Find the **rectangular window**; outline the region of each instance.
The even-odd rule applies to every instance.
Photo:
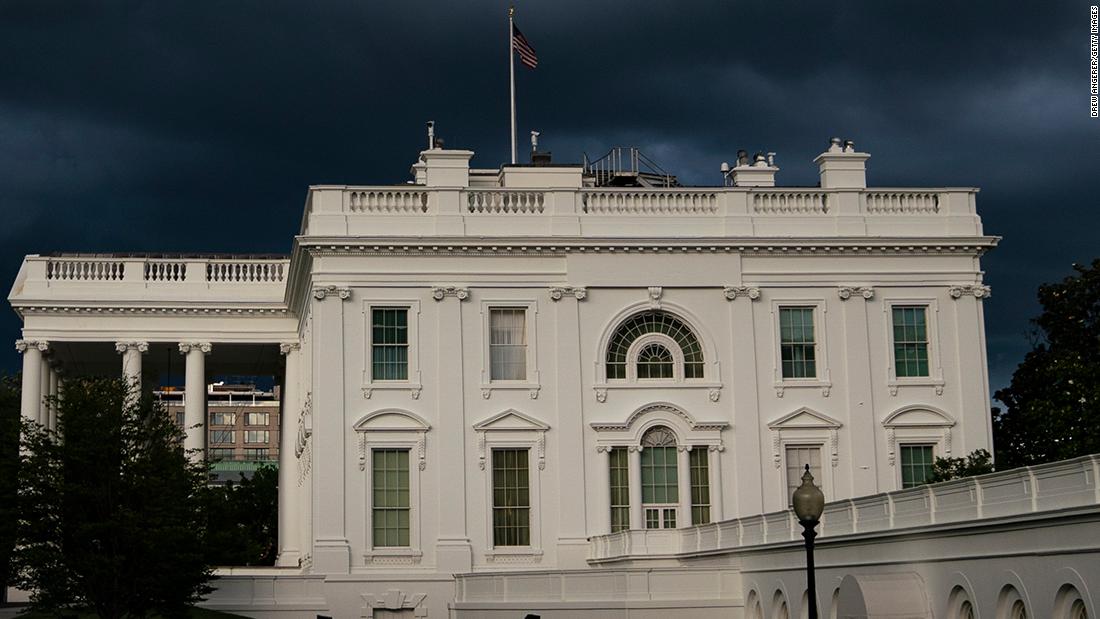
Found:
[[[176,412],[175,415],[176,425],[183,427],[185,426],[185,412]]]
[[[410,512],[409,449],[374,449],[372,453],[372,522],[374,547],[408,547],[410,543]]]
[[[489,321],[490,335],[489,349],[490,353],[490,380],[527,380],[526,358],[527,354],[526,329],[526,308],[491,308]]]
[[[528,449],[494,449],[492,452],[493,486],[493,546],[530,546],[530,511],[528,453]]]
[[[902,488],[910,488],[926,484],[931,477],[934,457],[932,445],[900,445],[900,452]]]
[[[893,333],[896,377],[929,377],[928,339],[927,332],[927,306],[893,306],[892,311]]]
[[[816,368],[816,348],[814,328],[814,307],[781,307],[780,311],[780,331],[782,374],[783,379],[812,379],[817,377]]]
[[[213,444],[231,444],[235,443],[235,431],[226,429],[216,429],[210,431],[210,442]]]
[[[408,308],[373,308],[372,313],[372,364],[371,377],[373,381],[408,381]]]
[[[611,533],[630,529],[629,514],[629,461],[627,449],[619,447],[611,449],[609,453],[610,473],[610,487]]]
[[[248,412],[246,415],[245,424],[251,426],[267,426],[269,423],[269,413],[265,412]]]
[[[806,465],[809,465],[811,474],[814,478],[814,484],[818,487],[823,489],[823,484],[821,464],[821,448],[817,446],[787,446],[786,452],[787,492],[786,496],[787,504],[791,503],[793,493],[801,484]]]
[[[210,412],[210,421],[211,425],[226,425],[230,426],[235,425],[235,413],[229,412]]]
[[[689,452],[691,495],[692,504],[691,509],[691,522],[694,525],[710,523],[709,460],[709,454],[706,447],[697,447]]]
[[[269,460],[269,448],[244,448],[244,457],[257,460]]]
[[[225,459],[230,460],[234,458],[235,450],[231,448],[211,448],[207,450],[209,459]]]
[[[269,431],[265,430],[247,430],[245,433],[245,442],[253,444],[260,443],[269,443]]]

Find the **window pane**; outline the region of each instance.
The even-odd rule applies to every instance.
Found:
[[[674,377],[674,361],[671,352],[661,344],[654,343],[645,345],[638,354],[637,365],[637,379],[669,379]]]
[[[895,365],[895,373],[897,377],[925,377],[929,375],[927,324],[927,306],[893,306],[892,313]]]
[[[374,449],[372,453],[372,514],[373,546],[378,547],[409,546],[409,486],[408,449]]]
[[[621,324],[616,330],[609,343],[605,360],[607,379],[626,379],[627,353],[631,346],[639,337],[651,333],[662,333],[673,339],[684,354],[684,378],[689,379],[704,379],[704,362],[703,351],[697,337],[685,323],[673,315],[659,311],[647,311],[636,314]]]
[[[528,477],[528,449],[493,449],[492,454],[493,480],[493,546],[530,546],[530,511]]]
[[[642,440],[641,465],[642,504],[669,504],[678,502],[677,450],[675,443],[675,436],[668,428],[657,426],[647,431]]]
[[[527,352],[526,331],[526,308],[491,308],[490,313],[490,380],[527,380],[526,361]]]
[[[709,523],[710,519],[709,470],[709,455],[706,447],[695,447],[689,454],[692,509],[692,517],[691,524],[695,525]]]
[[[900,445],[900,452],[902,483],[902,488],[909,488],[926,484],[931,476],[933,461],[933,445]]]
[[[372,381],[408,380],[408,349],[407,308],[373,308],[372,313],[372,330],[371,373]]]
[[[814,307],[782,307],[780,311],[780,334],[782,377],[798,379],[805,378],[816,378],[816,347],[814,329]]]
[[[630,529],[629,516],[629,461],[627,448],[614,448],[609,453],[610,483],[611,533]]]
[[[822,488],[823,484],[821,464],[821,448],[817,446],[787,446],[786,451],[787,495],[787,501],[789,505],[794,492],[801,484],[806,465],[809,465],[811,474],[814,478],[814,483],[818,488]]]

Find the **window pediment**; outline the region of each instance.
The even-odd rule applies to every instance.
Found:
[[[934,407],[923,405],[906,406],[892,413],[883,421],[883,425],[888,428],[913,427],[949,427],[955,425],[955,420],[945,412]]]
[[[822,413],[806,407],[802,407],[769,423],[768,427],[773,430],[806,428],[807,429],[833,429],[840,428],[843,424],[839,421]]]
[[[527,431],[545,431],[550,429],[548,425],[530,416],[513,409],[507,409],[473,425],[473,429],[480,432],[498,430]]]
[[[398,409],[385,409],[369,413],[361,418],[353,425],[353,429],[358,432],[373,432],[380,431],[399,432],[403,431],[412,432],[426,432],[431,428],[430,424],[419,416],[411,412]]]

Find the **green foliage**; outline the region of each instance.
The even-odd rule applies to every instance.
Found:
[[[68,380],[60,397],[52,402],[58,409],[58,432],[24,421],[18,502],[19,517],[17,545],[14,555],[15,585],[32,592],[32,604],[39,609],[91,608],[102,618],[144,617],[154,613],[168,617],[186,617],[189,606],[211,590],[206,584],[213,574],[202,552],[201,499],[208,473],[204,465],[191,463],[179,447],[183,434],[148,396],[134,403],[127,399],[128,388],[122,381],[103,379]]]
[[[991,453],[983,449],[978,449],[965,457],[947,458],[937,457],[933,464],[931,476],[927,483],[934,483],[989,473],[994,471]]]
[[[229,482],[223,486],[214,486],[207,489],[204,498],[207,537],[206,542],[207,561],[214,565],[274,565],[277,556],[278,506],[278,472],[275,466],[262,466],[249,478],[242,477],[239,482]]]
[[[993,425],[998,466],[1003,469],[1065,459],[1100,451],[1100,306],[1100,258],[1088,266],[1074,265],[1077,274],[1058,283],[1041,286],[1037,295],[1044,311],[1034,322],[1037,342],[1014,373],[1010,386],[996,392],[995,398],[1005,404],[1005,410],[994,409]]]
[[[16,502],[20,405],[20,390],[19,377],[0,376],[0,587],[8,582],[10,566],[10,554],[13,548],[16,530]],[[0,602],[4,594],[0,591]]]

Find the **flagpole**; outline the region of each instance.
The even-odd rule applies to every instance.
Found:
[[[509,17],[509,58],[510,80],[510,101],[511,123],[511,162],[514,166],[517,162],[516,112],[515,97],[514,46],[514,6],[511,6],[508,13]]]

